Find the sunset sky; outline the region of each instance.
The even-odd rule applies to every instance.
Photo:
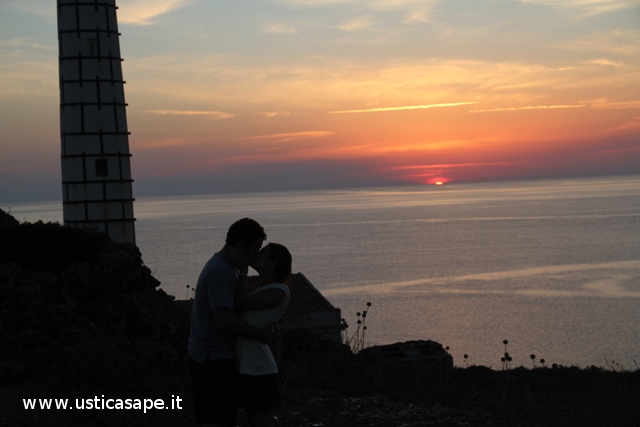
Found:
[[[118,0],[118,14],[134,181],[134,196],[419,184],[640,173],[640,0]],[[61,199],[57,23],[55,0],[0,0],[0,203],[29,201]]]

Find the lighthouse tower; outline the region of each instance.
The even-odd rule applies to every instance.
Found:
[[[108,234],[114,241],[135,243],[131,170],[127,123],[120,52],[115,0],[57,0],[59,52],[61,148],[63,200],[63,218],[66,226],[97,229]]]

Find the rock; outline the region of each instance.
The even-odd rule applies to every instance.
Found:
[[[453,367],[453,358],[444,348],[441,344],[430,340],[416,340],[414,341],[399,342],[394,344],[373,346],[362,350],[358,353],[358,357],[367,360],[382,360],[386,362],[426,362],[450,368]]]

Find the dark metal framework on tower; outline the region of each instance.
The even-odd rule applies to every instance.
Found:
[[[57,0],[59,55],[61,144],[63,200],[63,213],[65,226],[92,228],[107,233],[114,241],[135,243],[135,236],[129,142],[122,70],[115,0]]]

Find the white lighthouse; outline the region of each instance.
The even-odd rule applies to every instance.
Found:
[[[64,224],[72,227],[93,228],[106,233],[115,241],[135,243],[135,237],[129,144],[121,62],[115,0],[57,0],[59,55],[61,150]]]

